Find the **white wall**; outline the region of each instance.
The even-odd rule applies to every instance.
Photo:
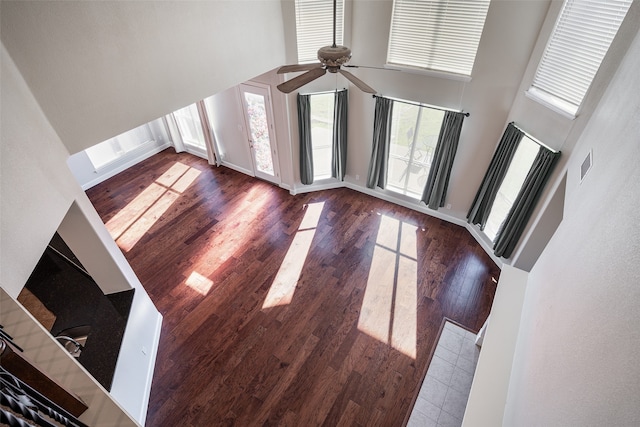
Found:
[[[65,164],[68,153],[53,130],[3,46],[1,61],[1,85],[2,93],[0,110],[2,131],[0,188],[2,199],[0,206],[0,245],[2,256],[0,260],[0,284],[12,297],[17,297],[73,201],[82,192]]]
[[[0,27],[3,41],[51,124],[70,153],[74,153],[255,76],[284,62],[282,12],[280,3],[272,0],[232,1],[191,2],[173,1],[139,2],[3,2]]]
[[[250,149],[247,137],[246,126],[242,108],[240,95],[237,85],[204,99],[210,124],[214,131],[221,164],[252,176],[254,175]]]
[[[618,71],[582,134],[567,165],[567,191],[564,219],[531,272],[526,294],[505,415],[504,426],[525,425],[555,426],[560,425],[598,426],[603,425],[631,426],[640,424],[640,365],[636,362],[640,349],[640,286],[640,228],[637,221],[640,208],[640,144],[640,78],[640,37],[636,36]],[[580,163],[589,149],[593,150],[593,167],[582,184],[578,183]]]
[[[487,325],[463,420],[463,426],[470,427],[484,427],[501,426],[503,422],[504,409],[507,396],[522,307],[527,281],[527,273],[509,266],[504,266],[500,276]]]
[[[521,243],[514,253],[510,262],[514,265],[528,270],[537,260],[544,246],[539,239],[527,239],[535,231],[542,230],[547,234],[551,234],[557,228],[559,215],[555,214],[545,214],[544,210],[546,206],[557,207],[557,203],[549,205],[553,199],[564,198],[565,174],[566,166],[574,151],[574,147],[582,134],[601,98],[640,26],[640,2],[634,2],[630,9],[598,71],[575,119],[571,120],[551,110],[526,96],[525,92],[530,88],[541,57],[554,26],[563,2],[559,0],[554,0],[551,5],[510,112],[508,121],[514,121],[526,131],[549,146],[562,152],[554,171],[543,193],[530,222],[524,231]],[[567,185],[575,185],[575,177],[567,176]]]
[[[96,169],[85,151],[81,151],[70,156],[67,161],[69,168],[83,190],[86,190],[108,179],[147,158],[173,145],[164,127],[163,119],[157,119],[149,123],[150,130],[153,136],[153,140],[147,142],[122,156],[114,161]]]
[[[0,188],[2,199],[0,207],[0,251],[0,287],[14,299],[19,294],[55,232],[59,230],[66,242],[105,293],[135,288],[134,300],[114,378],[114,395],[140,423],[144,423],[144,413],[148,399],[154,359],[159,337],[158,325],[161,318],[133,271],[109,234],[92,205],[68,169],[66,162],[69,154],[51,126],[3,45],[0,58],[1,70],[1,166]],[[43,338],[20,344],[29,352],[57,344],[49,334],[38,334]],[[115,392],[123,381],[127,392]],[[141,355],[141,346],[148,348],[147,354]],[[86,375],[81,369],[74,377]],[[84,377],[80,382],[95,382]],[[64,380],[64,369],[58,379]],[[116,415],[116,420],[127,415]]]

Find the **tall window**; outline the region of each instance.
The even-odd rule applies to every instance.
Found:
[[[317,52],[319,48],[326,46],[331,45],[333,40],[333,0],[295,0],[297,41],[298,63],[308,63],[317,61]],[[344,0],[337,0],[336,15],[336,43],[340,46],[343,42]]]
[[[564,4],[536,72],[532,86],[527,93],[531,97],[564,115],[574,118],[604,57],[608,50],[633,0],[586,1],[582,0],[566,0]]]
[[[506,218],[518,194],[524,183],[526,177],[530,170],[536,156],[540,148],[538,144],[531,139],[525,134],[520,142],[497,194],[493,204],[485,227],[484,232],[493,242],[500,227]]]
[[[202,150],[206,150],[206,144],[202,124],[196,104],[192,104],[188,106],[173,112],[180,134],[185,145],[195,147]]]
[[[145,124],[122,134],[91,147],[85,150],[85,151],[93,165],[97,169],[101,168],[133,151],[144,144],[153,140],[153,136],[150,129],[149,125]]]
[[[394,0],[387,59],[387,64],[450,73],[470,77],[490,1],[486,0],[427,0],[423,1],[407,0]]]
[[[313,164],[314,172],[314,180],[326,179],[331,177],[332,146],[333,138],[334,116],[335,93],[328,93],[314,94],[310,96],[311,132]]]
[[[427,180],[444,115],[444,111],[401,102],[395,102],[391,122],[391,135],[389,151],[388,176],[387,189],[420,199]]]

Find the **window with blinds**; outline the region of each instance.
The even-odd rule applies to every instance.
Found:
[[[308,63],[317,61],[317,51],[322,47],[332,45],[333,41],[333,0],[295,0],[298,61],[298,63]],[[337,0],[336,9],[336,44],[343,45],[344,0]]]
[[[582,0],[565,0],[554,29],[537,69],[532,85],[527,94],[551,108],[571,118],[575,116],[609,47],[615,36],[633,0],[588,1]]]
[[[427,0],[423,1],[409,0],[394,0],[387,58],[388,65],[405,67],[449,73],[470,77],[489,6],[490,0]]]

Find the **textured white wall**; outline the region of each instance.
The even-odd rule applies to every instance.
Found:
[[[66,165],[68,153],[57,137],[10,57],[2,45],[1,62],[1,83],[2,93],[0,110],[2,131],[0,192],[2,199],[0,206],[0,248],[2,255],[0,259],[0,284],[11,296],[16,297],[26,282],[74,199],[81,191]]]
[[[105,293],[136,288],[133,305],[114,379],[113,394],[140,422],[144,421],[159,334],[158,326],[161,317],[103,224],[95,210],[67,167],[68,153],[46,118],[3,45],[0,59],[1,67],[1,166],[0,193],[2,201],[0,205],[0,287],[14,299],[19,294],[55,232],[59,230],[64,239]],[[98,405],[94,412],[100,412],[106,398],[109,408],[120,411],[103,390],[78,367],[68,380],[65,372],[51,372],[61,380],[93,384],[91,393]],[[56,346],[52,337],[41,330],[31,341],[21,343],[27,352]],[[92,425],[126,425],[117,420],[126,417],[122,411],[118,415],[110,418],[113,424],[89,422]],[[24,316],[26,329],[42,330],[29,316]],[[141,350],[144,345],[148,350],[145,355]],[[0,310],[3,319],[7,312]],[[0,319],[5,326],[9,323]]]
[[[70,156],[67,162],[69,168],[84,191],[106,180],[128,168],[172,145],[170,140],[164,127],[164,123],[161,118],[149,123],[150,128],[153,136],[153,141],[146,143],[143,147],[139,147],[110,163],[96,170],[96,169],[85,151],[78,152]]]
[[[484,338],[463,420],[463,427],[486,427],[502,425],[505,404],[508,391],[509,382],[521,313],[527,281],[527,273],[506,265],[502,270],[493,302]]]
[[[3,2],[1,18],[2,39],[47,117],[70,153],[74,153],[262,73],[285,62],[281,2],[269,0],[228,1],[23,2]]]
[[[559,0],[554,0],[552,3],[513,104],[508,121],[514,121],[525,130],[551,147],[560,150],[562,154],[537,206],[532,219],[523,234],[522,242],[512,256],[512,265],[528,270],[534,265],[548,240],[540,238],[541,234],[552,235],[558,225],[561,214],[562,204],[556,203],[559,198],[563,198],[565,173],[568,162],[573,154],[575,146],[601,99],[636,33],[640,27],[640,2],[634,2],[628,12],[598,71],[575,119],[571,120],[547,108],[527,97],[524,93],[530,88],[542,54],[555,24],[563,2]],[[569,176],[566,181],[571,184],[573,177]],[[532,233],[538,233],[537,237],[529,238]]]
[[[640,235],[638,216],[640,209],[640,100],[637,95],[640,91],[640,37],[636,36],[602,100],[585,129],[568,164],[567,177],[567,195],[564,218],[529,277],[505,414],[504,426],[563,426],[567,425],[596,426],[607,425],[628,426],[640,424],[640,366],[637,362],[640,346]],[[587,152],[593,149],[593,167],[580,186],[578,182],[580,164]]]

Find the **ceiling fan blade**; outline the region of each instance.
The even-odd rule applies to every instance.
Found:
[[[283,66],[278,69],[277,74],[282,74],[292,72],[307,71],[318,68],[322,67],[322,63],[314,63],[310,64],[301,64],[287,65]]]
[[[341,69],[340,68],[339,73],[341,74],[350,81],[361,90],[364,92],[368,93],[375,94],[378,92],[377,91],[369,86],[361,80],[349,72]]]
[[[289,93],[310,82],[324,75],[327,71],[323,68],[315,68],[303,74],[285,82],[277,86],[278,90],[285,93]]]
[[[343,64],[342,67],[349,68],[358,68],[373,69],[377,70],[394,71],[401,71],[400,69],[371,66],[359,65],[347,64]]]

